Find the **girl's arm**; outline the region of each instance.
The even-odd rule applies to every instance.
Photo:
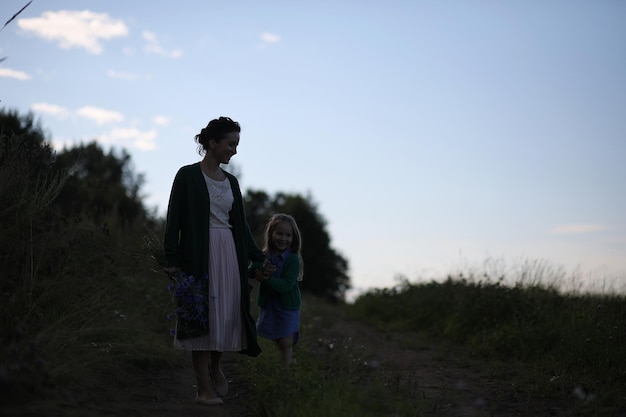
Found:
[[[271,277],[263,284],[268,286],[273,290],[279,292],[288,292],[298,285],[298,276],[300,272],[300,260],[297,254],[291,253],[286,260],[282,269],[280,277]]]

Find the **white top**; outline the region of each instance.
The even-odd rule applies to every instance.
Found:
[[[222,181],[218,181],[211,178],[203,172],[210,200],[210,227],[215,227],[230,228],[229,219],[229,212],[231,211],[234,201],[234,197],[231,189],[230,182],[227,178]]]

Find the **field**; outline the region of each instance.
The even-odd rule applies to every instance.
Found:
[[[314,301],[308,301],[310,316],[304,331],[314,333],[303,347],[305,358],[296,371],[288,373],[266,363],[270,358],[255,361],[257,386],[261,386],[256,403],[262,404],[260,416],[314,416],[314,409],[327,409],[322,415],[407,416],[541,416],[623,416],[626,409],[626,371],[622,359],[625,355],[625,297],[616,295],[560,294],[554,289],[533,285],[503,286],[500,281],[478,281],[457,277],[445,281],[417,284],[403,283],[392,289],[377,290],[362,296],[353,304],[339,308]],[[279,396],[268,396],[267,392],[281,392]],[[257,375],[275,375],[266,380]]]
[[[620,294],[564,294],[536,283],[506,287],[501,281],[467,279],[461,276],[440,282],[413,284],[405,281],[392,288],[370,291],[350,304],[332,304],[305,296],[300,342],[296,345],[296,365],[287,370],[281,367],[273,343],[263,340],[264,353],[255,359],[235,354],[226,355],[225,367],[232,387],[225,406],[211,410],[211,415],[232,416],[445,416],[623,416],[626,408],[625,332],[626,299]],[[3,353],[2,396],[3,415],[79,416],[132,415],[142,416],[203,415],[208,411],[193,404],[193,378],[186,354],[172,349],[166,317],[171,307],[164,277],[153,271],[142,278],[111,277],[97,285],[84,276],[79,279],[69,277],[48,295],[45,315],[52,315],[32,338],[14,339],[3,345]],[[90,291],[73,291],[77,286]]]

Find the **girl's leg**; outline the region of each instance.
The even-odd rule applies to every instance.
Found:
[[[211,399],[216,398],[215,394],[211,388],[209,374],[209,364],[211,355],[209,351],[192,351],[192,360],[197,382],[197,394],[199,399]]]
[[[292,336],[287,336],[289,337],[282,338],[277,341],[277,345],[280,351],[282,360],[285,366],[289,366],[293,361],[292,340],[293,340]]]

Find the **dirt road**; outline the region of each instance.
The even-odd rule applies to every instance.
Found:
[[[390,335],[360,322],[335,316],[331,321],[326,321],[323,326],[310,325],[304,329],[303,337],[315,338],[310,343],[326,350],[338,349],[344,346],[362,346],[368,352],[363,364],[371,369],[373,374],[393,389],[399,389],[427,404],[427,410],[422,410],[420,416],[470,417],[477,416],[517,417],[522,416],[571,416],[567,401],[522,397],[510,383],[501,379],[495,380],[480,366],[480,362],[472,361],[458,348],[446,348],[427,339],[422,335]],[[224,369],[230,382],[230,391],[224,406],[210,407],[193,404],[195,379],[190,366],[176,372],[144,375],[142,381],[137,381],[136,388],[125,392],[119,398],[115,408],[127,410],[129,416],[174,417],[184,416],[188,417],[211,416],[226,417],[259,415],[253,410],[246,410],[241,399],[245,397],[247,390],[237,372],[238,353],[224,354]]]
[[[223,359],[223,369],[229,381],[229,395],[223,398],[225,405],[217,406],[206,406],[194,404],[194,399],[196,390],[195,379],[190,360],[188,366],[175,371],[163,371],[156,373],[146,374],[137,379],[134,389],[121,393],[112,415],[119,415],[120,410],[128,411],[128,416],[147,417],[242,417],[252,415],[244,407],[239,398],[246,393],[246,388],[242,383],[235,365],[238,353],[225,353]],[[178,352],[186,357],[187,352]]]

